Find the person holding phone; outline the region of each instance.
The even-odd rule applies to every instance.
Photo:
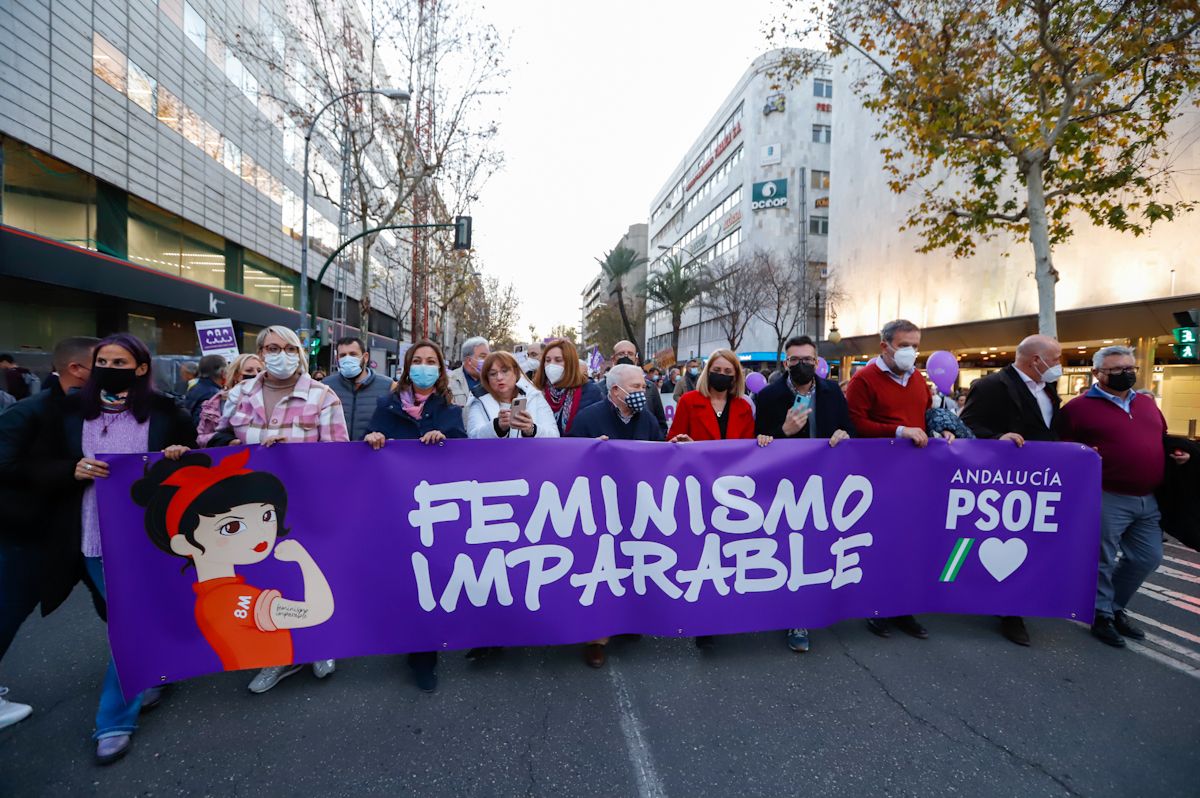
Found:
[[[540,392],[526,380],[515,358],[508,352],[495,352],[487,356],[481,371],[481,384],[485,391],[480,396],[473,396],[466,409],[466,422],[468,437],[475,439],[514,438],[555,438],[560,437],[554,414]]]
[[[828,440],[831,447],[851,437],[852,428],[847,401],[837,383],[817,376],[818,351],[815,343],[809,336],[795,336],[788,339],[784,346],[786,377],[771,383],[756,396],[756,433],[777,438],[807,438]],[[810,650],[809,629],[793,628],[786,631],[786,641],[791,650],[801,654]]]

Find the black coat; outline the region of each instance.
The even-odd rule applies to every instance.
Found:
[[[405,412],[398,393],[392,392],[381,398],[367,428],[367,433],[380,432],[388,439],[400,440],[417,439],[432,431],[440,431],[448,438],[467,438],[461,407],[448,402],[438,394],[433,394],[427,399],[420,419],[415,419]]]
[[[81,509],[85,483],[74,478],[75,466],[84,455],[82,449],[83,413],[77,396],[64,396],[59,388],[40,393],[29,400],[32,404],[18,412],[14,407],[0,419],[0,477],[6,490],[24,490],[25,520],[11,528],[17,538],[43,546],[46,554],[41,596],[42,613],[47,615],[63,602],[82,576],[83,566],[81,551]],[[159,451],[173,445],[195,446],[195,429],[187,412],[168,396],[155,393],[152,399],[148,436],[148,451]]]
[[[807,426],[794,436],[784,435],[783,426],[787,413],[793,405],[795,396],[787,379],[781,379],[769,384],[756,395],[754,403],[756,408],[755,427],[756,434],[767,435],[778,438],[810,438]],[[816,426],[812,437],[828,439],[839,429],[854,437],[855,432],[850,419],[847,401],[838,384],[831,380],[817,378],[813,406]]]
[[[604,401],[593,404],[578,411],[568,437],[577,438],[597,438],[604,436],[616,440],[637,440],[659,442],[664,441],[664,434],[658,421],[648,408],[635,414],[628,423],[623,422],[615,405],[606,398]]]
[[[665,441],[665,436],[669,426],[666,419],[664,406],[661,399],[661,394],[653,384],[648,384],[646,389],[647,399],[647,403],[646,412],[650,413],[656,419],[659,426],[662,437]]]
[[[1051,425],[1046,425],[1036,400],[1013,364],[983,377],[970,391],[960,419],[980,438],[995,439],[1009,432],[1017,433],[1027,440],[1042,441],[1054,441],[1058,439],[1054,431],[1059,411],[1060,401],[1053,384],[1047,384],[1046,391],[1052,405]]]
[[[198,426],[202,404],[215,395],[221,392],[220,386],[209,378],[200,378],[194,387],[187,392],[183,404],[191,416],[194,427]]]
[[[1164,482],[1156,492],[1161,516],[1160,524],[1163,530],[1191,548],[1200,551],[1200,444],[1180,437],[1168,436],[1164,439],[1167,461]],[[1190,453],[1190,460],[1180,467],[1168,455],[1177,449]]]

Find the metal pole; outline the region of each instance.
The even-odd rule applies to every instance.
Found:
[[[367,88],[350,91],[333,98],[315,114],[306,132],[302,178],[303,183],[302,194],[302,231],[299,303],[301,327],[299,331],[302,343],[307,343],[309,329],[306,325],[309,300],[308,275],[308,225],[307,221],[310,150],[312,137],[316,126],[322,114],[335,103],[348,97],[363,94],[379,94],[393,99],[408,100],[410,93],[394,89]]]

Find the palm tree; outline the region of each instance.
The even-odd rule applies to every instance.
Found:
[[[683,314],[687,306],[702,295],[708,284],[706,271],[693,259],[685,262],[680,255],[672,255],[663,260],[663,267],[649,276],[641,287],[648,303],[653,303],[660,309],[667,309],[671,316],[671,349],[678,360],[679,336]]]
[[[601,266],[609,285],[610,296],[615,295],[617,305],[622,321],[628,339],[637,345],[639,337],[634,333],[623,298],[624,287],[623,282],[626,277],[639,266],[646,263],[647,259],[639,256],[634,249],[618,246],[607,253],[603,259],[596,259]]]

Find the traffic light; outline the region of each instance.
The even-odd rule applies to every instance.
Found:
[[[470,250],[472,247],[472,217],[468,216],[456,216],[454,225],[455,231],[453,250]]]
[[[313,337],[308,340],[308,350],[310,357],[315,357],[319,354],[322,344],[322,340],[319,334],[314,333]]]

